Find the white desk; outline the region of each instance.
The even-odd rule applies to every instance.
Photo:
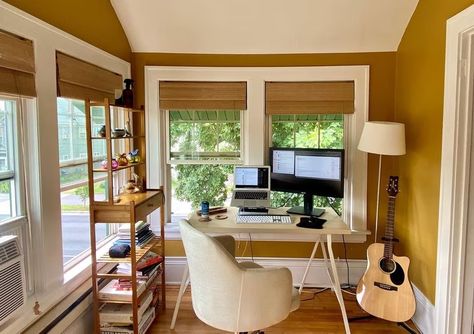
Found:
[[[350,228],[334,213],[332,209],[326,209],[325,214],[321,217],[327,220],[322,229],[315,229],[301,228],[296,226],[301,216],[291,214],[292,224],[236,224],[237,208],[228,208],[227,219],[219,220],[212,216],[210,222],[199,222],[198,216],[194,213],[190,215],[189,220],[190,224],[197,229],[205,233],[233,234],[246,233],[277,233],[292,234],[302,236],[300,241],[315,242],[312,253],[308,261],[299,289],[300,294],[303,288],[305,280],[313,259],[320,244],[328,274],[340,306],[346,333],[350,333],[350,330],[335,262],[332,247],[332,235],[346,235],[351,233]],[[185,290],[189,282],[189,274],[187,266],[186,266],[183,276],[170,328],[174,329],[177,316],[181,300]],[[285,211],[281,209],[269,210],[269,214],[273,214],[284,213]],[[326,236],[327,248],[329,255],[329,265],[324,239]]]

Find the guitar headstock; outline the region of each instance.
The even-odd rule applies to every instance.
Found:
[[[389,178],[389,182],[387,188],[387,193],[391,196],[395,197],[398,193],[398,183],[399,177],[397,176],[390,176]]]

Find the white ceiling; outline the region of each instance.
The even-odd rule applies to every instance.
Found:
[[[263,54],[286,53],[320,53],[396,51],[408,23],[419,0],[110,0],[129,40],[133,52],[201,53],[220,54]]]

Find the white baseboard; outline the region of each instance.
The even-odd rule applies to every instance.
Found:
[[[412,319],[412,320],[416,325],[419,330],[423,333],[435,333],[435,308],[433,304],[426,297],[415,285],[412,284],[416,301],[416,310],[415,314]]]
[[[255,258],[255,262],[265,267],[288,267],[292,273],[294,283],[299,285],[303,275],[308,260],[304,258]],[[323,259],[314,259],[307,276],[305,286],[326,287],[331,286]],[[186,261],[186,257],[166,257],[166,283],[172,285],[181,283],[182,275]],[[357,284],[360,278],[365,271],[367,264],[367,260],[348,260],[349,270],[349,284]],[[347,270],[346,261],[337,259],[336,263],[339,279],[341,284],[347,283]],[[249,258],[237,258],[238,262],[244,260],[249,261]]]

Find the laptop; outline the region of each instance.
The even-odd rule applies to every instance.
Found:
[[[270,166],[235,166],[234,173],[234,188],[231,201],[231,206],[250,208],[263,208],[270,207]]]

